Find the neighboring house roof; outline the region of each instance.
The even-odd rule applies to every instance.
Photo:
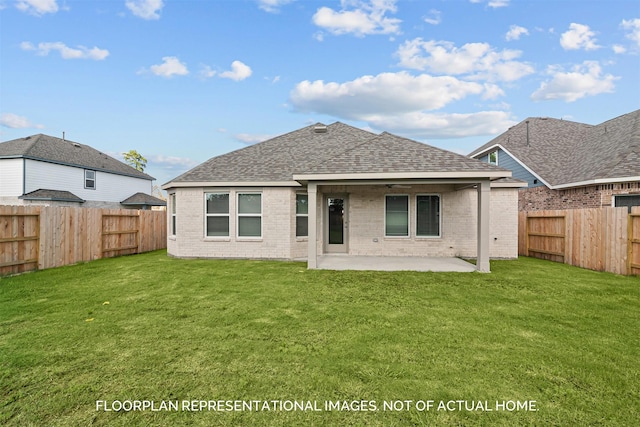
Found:
[[[83,203],[86,201],[72,193],[68,191],[45,189],[39,189],[20,196],[19,195],[19,199],[30,200],[51,201],[72,202]]]
[[[292,182],[305,176],[316,175],[407,173],[454,173],[476,172],[509,176],[509,171],[474,159],[384,132],[380,135],[337,122],[331,125],[315,124],[236,151],[212,158],[167,183],[163,188],[178,186],[182,183],[241,182]]]
[[[24,158],[70,166],[78,167],[149,180],[154,180],[154,178],[87,145],[82,144],[42,134],[35,135],[0,143],[0,158]]]
[[[121,202],[122,205],[129,206],[166,206],[166,201],[144,193],[138,192],[129,197]]]
[[[548,118],[528,118],[468,155],[476,158],[497,148],[503,149],[551,187],[569,187],[591,183],[640,178],[640,109],[594,126],[575,122]]]

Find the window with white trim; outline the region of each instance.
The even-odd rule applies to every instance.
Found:
[[[229,193],[205,193],[205,214],[206,220],[205,229],[205,235],[208,237],[229,237]]]
[[[409,195],[385,195],[385,237],[409,237]]]
[[[84,173],[85,177],[84,182],[85,180],[84,188],[87,189],[91,189],[95,190],[96,186],[96,172],[92,170],[85,170]]]
[[[296,194],[296,237],[307,237],[308,235],[308,194]]]
[[[498,152],[497,150],[488,154],[488,162],[489,164],[498,165]]]
[[[614,207],[627,207],[630,214],[632,206],[640,206],[640,194],[633,194],[629,195],[614,195]]]
[[[171,215],[171,235],[175,236],[176,234],[176,194],[174,193],[170,195]]]
[[[416,195],[416,237],[440,237],[440,220],[441,216],[440,201],[440,195],[431,194],[429,195]]]
[[[238,193],[237,204],[237,232],[238,237],[257,238],[262,238],[262,210],[261,193]]]

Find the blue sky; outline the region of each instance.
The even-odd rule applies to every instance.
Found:
[[[115,155],[134,148],[149,160],[147,171],[161,184],[209,158],[317,122],[331,123],[339,121],[376,132],[386,131],[465,154],[529,116],[545,116],[596,124],[640,108],[640,5],[639,1],[393,0],[210,0],[0,0],[0,138],[4,141],[38,133],[61,136]]]

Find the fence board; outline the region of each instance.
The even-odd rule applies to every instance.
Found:
[[[624,208],[605,208],[519,212],[519,254],[537,257],[599,271],[607,271],[619,274],[640,274],[640,207],[636,207],[631,214]]]
[[[640,274],[640,207],[636,207],[632,211],[628,218],[628,265],[627,263],[628,274],[632,274],[635,275]]]
[[[104,256],[114,256],[151,251],[166,248],[166,211],[147,211],[41,206],[0,206],[0,275],[13,274],[36,269],[44,269],[98,259]]]

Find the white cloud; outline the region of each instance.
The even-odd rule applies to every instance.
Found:
[[[35,51],[39,55],[44,56],[48,55],[50,51],[58,51],[63,59],[81,59],[104,60],[109,54],[108,50],[95,47],[89,48],[83,46],[79,46],[76,48],[71,48],[60,42],[46,42],[40,43],[36,46],[29,42],[22,42],[20,46],[22,50],[31,51]]]
[[[586,96],[592,96],[603,93],[612,93],[615,87],[613,82],[620,78],[609,74],[603,76],[601,67],[597,61],[584,61],[582,64],[574,66],[572,71],[566,72],[559,66],[550,66],[547,72],[552,76],[551,80],[541,83],[540,87],[530,96],[533,101],[552,100],[562,100],[566,102],[573,102]]]
[[[209,66],[204,66],[200,73],[200,75],[204,78],[210,78],[214,77],[217,73],[218,72],[214,70]]]
[[[376,76],[364,76],[348,82],[342,83],[318,81],[303,81],[297,84],[290,94],[290,100],[297,110],[308,111],[354,119],[359,119],[372,114],[394,114],[425,110],[435,110],[441,108],[454,101],[460,100],[470,95],[481,95],[486,89],[476,82],[465,82],[449,76],[434,77],[426,74],[414,76],[404,71],[396,73],[383,73]]]
[[[481,111],[476,113],[462,114],[455,114],[414,112],[398,115],[382,115],[370,116],[365,119],[376,128],[414,137],[438,139],[451,138],[459,138],[471,136],[492,135],[502,132],[517,123],[511,117],[509,113],[501,111]]]
[[[18,0],[15,7],[24,12],[32,14],[32,15],[41,16],[47,13],[56,13],[59,9],[58,5],[56,0]]]
[[[498,86],[494,84],[489,83],[485,83],[484,86],[484,92],[482,96],[483,99],[490,99],[492,100],[505,95],[504,91]]]
[[[231,66],[232,70],[219,73],[219,77],[224,78],[228,78],[236,81],[240,81],[245,79],[251,76],[252,72],[251,68],[245,64],[237,60],[232,62]]]
[[[534,68],[525,62],[513,61],[522,55],[521,51],[506,49],[498,52],[487,43],[468,43],[459,48],[454,46],[452,42],[442,41],[424,41],[420,38],[407,41],[397,49],[396,55],[401,59],[399,65],[407,68],[419,70],[428,70],[436,74],[457,75],[466,75],[470,78],[505,81],[514,81],[534,72]]]
[[[268,139],[273,138],[273,135],[261,134],[253,134],[241,133],[235,135],[234,138],[242,143],[246,145],[251,145],[268,140]]]
[[[441,16],[441,12],[435,9],[431,9],[429,13],[431,15],[429,16],[424,18],[424,21],[432,25],[436,25],[440,24],[442,20]]]
[[[401,19],[387,17],[386,13],[396,13],[396,0],[341,0],[342,10],[336,11],[327,7],[322,7],[317,10],[312,19],[314,24],[336,35],[348,34],[350,33],[360,37],[371,34],[399,34]],[[354,7],[351,11],[346,9],[350,6]]]
[[[615,54],[621,54],[626,53],[627,49],[624,46],[620,45],[613,45],[612,48]]]
[[[640,47],[640,19],[637,18],[632,20],[623,20],[620,25],[624,29],[630,32],[625,36],[631,40],[635,43],[637,47]]]
[[[496,8],[505,7],[509,6],[510,2],[510,0],[489,0],[487,3],[489,7]],[[483,3],[484,0],[470,0],[470,2],[476,4]]]
[[[125,4],[126,6],[134,15],[146,20],[156,20],[160,18],[160,12],[164,6],[163,0],[127,0]]]
[[[515,40],[519,40],[522,35],[529,35],[529,31],[524,27],[523,27],[516,25],[511,25],[510,28],[505,37],[507,41]]]
[[[153,74],[164,77],[171,77],[175,75],[187,75],[189,72],[185,64],[181,62],[177,57],[171,56],[161,58],[165,61],[161,64],[151,66],[150,70]]]
[[[2,113],[0,116],[0,125],[10,128],[15,129],[23,129],[34,128],[41,129],[45,127],[43,125],[35,124],[31,123],[26,117],[21,116],[11,113]]]
[[[567,31],[561,35],[560,44],[566,50],[577,50],[581,49],[588,50],[594,50],[600,48],[595,37],[595,32],[591,31],[590,27],[586,25],[574,23],[571,23],[568,31]]]
[[[509,6],[510,2],[510,0],[491,0],[488,2],[488,6],[494,8],[506,7]]]
[[[497,85],[489,83],[483,85],[479,83],[460,80],[452,76],[433,76],[425,74],[414,76],[405,71],[394,73],[384,73],[373,76],[363,76],[345,83],[317,81],[303,81],[297,84],[290,94],[290,102],[297,111],[320,113],[346,120],[355,120],[367,123],[370,127],[422,138],[449,138],[479,135],[489,135],[499,133],[515,123],[507,112],[497,111],[484,111],[467,114],[436,113],[432,111],[442,108],[451,103],[472,96],[479,96],[485,99],[493,99],[505,94]]]
[[[258,4],[259,8],[267,12],[271,13],[275,13],[279,12],[279,8],[296,0],[258,0]]]

